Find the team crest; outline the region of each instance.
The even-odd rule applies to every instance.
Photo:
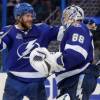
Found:
[[[34,41],[27,42],[20,45],[17,50],[17,54],[19,58],[18,60],[22,59],[22,58],[26,59],[29,58],[29,55],[36,45],[37,45],[38,48],[39,44],[35,42],[37,41],[36,40],[32,40]]]
[[[23,39],[22,35],[18,33],[17,32],[16,39]]]

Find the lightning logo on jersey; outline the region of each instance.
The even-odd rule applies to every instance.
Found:
[[[29,58],[29,55],[30,53],[36,46],[39,47],[39,45],[40,44],[36,43],[36,38],[35,40],[21,44],[18,48],[17,50],[17,54],[19,57],[18,61],[19,60],[23,58],[25,59]],[[26,48],[24,49],[22,51],[22,48]]]

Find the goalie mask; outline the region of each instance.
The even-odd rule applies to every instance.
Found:
[[[77,6],[74,5],[70,6],[64,9],[62,16],[61,23],[62,21],[62,25],[66,26],[67,28],[75,21],[79,20],[83,20],[84,18],[84,13],[83,9],[78,6]]]

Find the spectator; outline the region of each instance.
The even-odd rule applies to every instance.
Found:
[[[15,4],[15,0],[9,0],[7,4],[7,25],[12,24],[14,24],[15,20],[14,21],[13,11]]]

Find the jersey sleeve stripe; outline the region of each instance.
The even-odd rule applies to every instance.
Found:
[[[80,46],[78,45],[74,45],[66,44],[64,49],[67,50],[67,49],[71,49],[79,53],[86,59],[88,54],[86,50]]]
[[[24,78],[41,78],[46,77],[38,72],[21,72],[11,71],[9,72],[16,76]]]
[[[82,67],[83,68],[73,70],[66,72],[64,72],[60,74],[57,76],[56,77],[57,84],[66,78],[67,78],[80,73],[86,69],[90,64],[91,63],[87,63],[87,64]]]
[[[7,46],[5,42],[2,42],[1,45],[2,45],[0,49],[0,53],[1,52],[5,49],[7,48]]]

